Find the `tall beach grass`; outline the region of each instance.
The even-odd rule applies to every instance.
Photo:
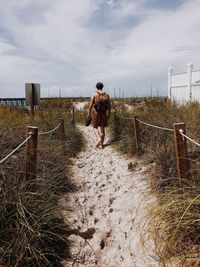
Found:
[[[177,174],[176,165],[176,159],[173,132],[156,129],[140,123],[141,149],[141,155],[143,160],[148,164],[152,163],[153,172],[151,172],[149,182],[151,186],[152,193],[156,195],[157,200],[151,211],[152,215],[152,223],[156,247],[156,251],[162,265],[166,266],[167,262],[174,259],[173,266],[200,266],[200,245],[199,224],[200,220],[199,216],[200,202],[200,152],[199,147],[188,141],[189,158],[191,166],[191,170],[187,175],[185,179],[179,179]],[[173,129],[173,123],[186,122],[186,132],[191,138],[200,143],[200,126],[199,122],[200,112],[200,105],[197,103],[190,103],[184,106],[157,99],[155,99],[137,106],[133,106],[131,111],[123,107],[117,109],[116,113],[121,116],[114,122],[112,127],[116,142],[116,147],[122,151],[130,155],[134,155],[136,150],[133,121],[128,119],[137,115],[140,120],[155,125]]]
[[[52,134],[39,136],[38,143],[38,153],[37,178],[33,181],[26,181],[24,175],[25,163],[25,147],[21,148],[5,162],[0,165],[0,197],[1,201],[0,214],[0,265],[25,267],[54,266],[62,266],[62,261],[70,258],[70,243],[68,240],[68,236],[73,226],[68,224],[64,221],[62,213],[58,204],[59,198],[64,194],[76,190],[76,186],[71,181],[70,164],[71,166],[70,157],[75,156],[84,144],[81,135],[77,129],[71,123],[66,125],[65,129],[66,135],[66,144],[64,150],[60,140],[59,133],[55,131]],[[64,118],[65,122],[69,121],[71,117],[69,110],[47,110],[37,111],[34,120],[30,117],[28,113],[21,110],[10,110],[10,108],[0,107],[0,132],[1,160],[5,156],[21,143],[26,137],[27,125],[37,126],[40,132],[44,132],[52,129],[59,124],[59,118]]]

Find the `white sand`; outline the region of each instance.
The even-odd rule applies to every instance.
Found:
[[[159,266],[155,258],[153,251],[153,242],[148,238],[146,233],[148,222],[148,208],[152,202],[152,198],[149,194],[146,181],[145,167],[135,159],[129,159],[115,151],[112,146],[107,146],[103,149],[95,149],[95,143],[96,139],[92,127],[88,127],[80,127],[85,137],[87,143],[85,151],[81,152],[74,160],[74,165],[73,169],[74,175],[74,179],[79,188],[78,193],[70,195],[72,202],[70,216],[68,216],[69,211],[64,212],[66,219],[71,221],[75,228],[79,228],[81,232],[85,231],[89,228],[95,228],[95,232],[93,238],[86,241],[82,238],[78,236],[73,235],[69,238],[74,241],[74,245],[72,249],[73,254],[77,256],[77,260],[72,263],[68,263],[64,266],[77,267],[85,266],[90,267],[96,266],[107,267],[154,267]],[[134,170],[128,170],[128,164],[133,163]]]

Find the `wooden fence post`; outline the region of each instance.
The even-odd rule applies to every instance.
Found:
[[[181,135],[180,130],[183,130],[184,135],[185,133],[185,123],[175,123],[174,126],[174,137],[176,154],[177,168],[179,179],[184,178],[186,178],[189,170],[190,170],[190,163],[188,157],[187,145],[187,141],[186,138]]]
[[[64,119],[62,118],[59,119],[60,124],[59,128],[60,136],[61,143],[64,147],[65,142],[65,138],[66,138],[65,134]]]
[[[139,117],[135,116],[134,116],[133,120],[134,128],[135,139],[136,149],[136,155],[139,156],[140,156],[141,151],[140,138],[139,123],[140,122],[136,119]]]
[[[27,142],[26,145],[26,162],[25,173],[25,177],[26,181],[34,180],[36,178],[36,174],[37,156],[37,152],[38,134],[38,129],[37,127],[29,126],[27,128],[27,134],[32,136],[31,137]]]

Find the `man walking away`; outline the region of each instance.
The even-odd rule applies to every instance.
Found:
[[[92,96],[90,100],[89,106],[88,115],[92,117],[92,124],[98,138],[96,145],[96,148],[104,148],[105,131],[105,127],[107,127],[108,120],[110,116],[111,110],[111,103],[109,95],[104,91],[103,90],[104,85],[100,82],[97,82],[96,87],[97,90],[95,92]]]

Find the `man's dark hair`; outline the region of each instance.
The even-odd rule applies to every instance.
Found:
[[[104,86],[103,83],[99,82],[97,82],[96,87],[98,90],[102,90]]]

